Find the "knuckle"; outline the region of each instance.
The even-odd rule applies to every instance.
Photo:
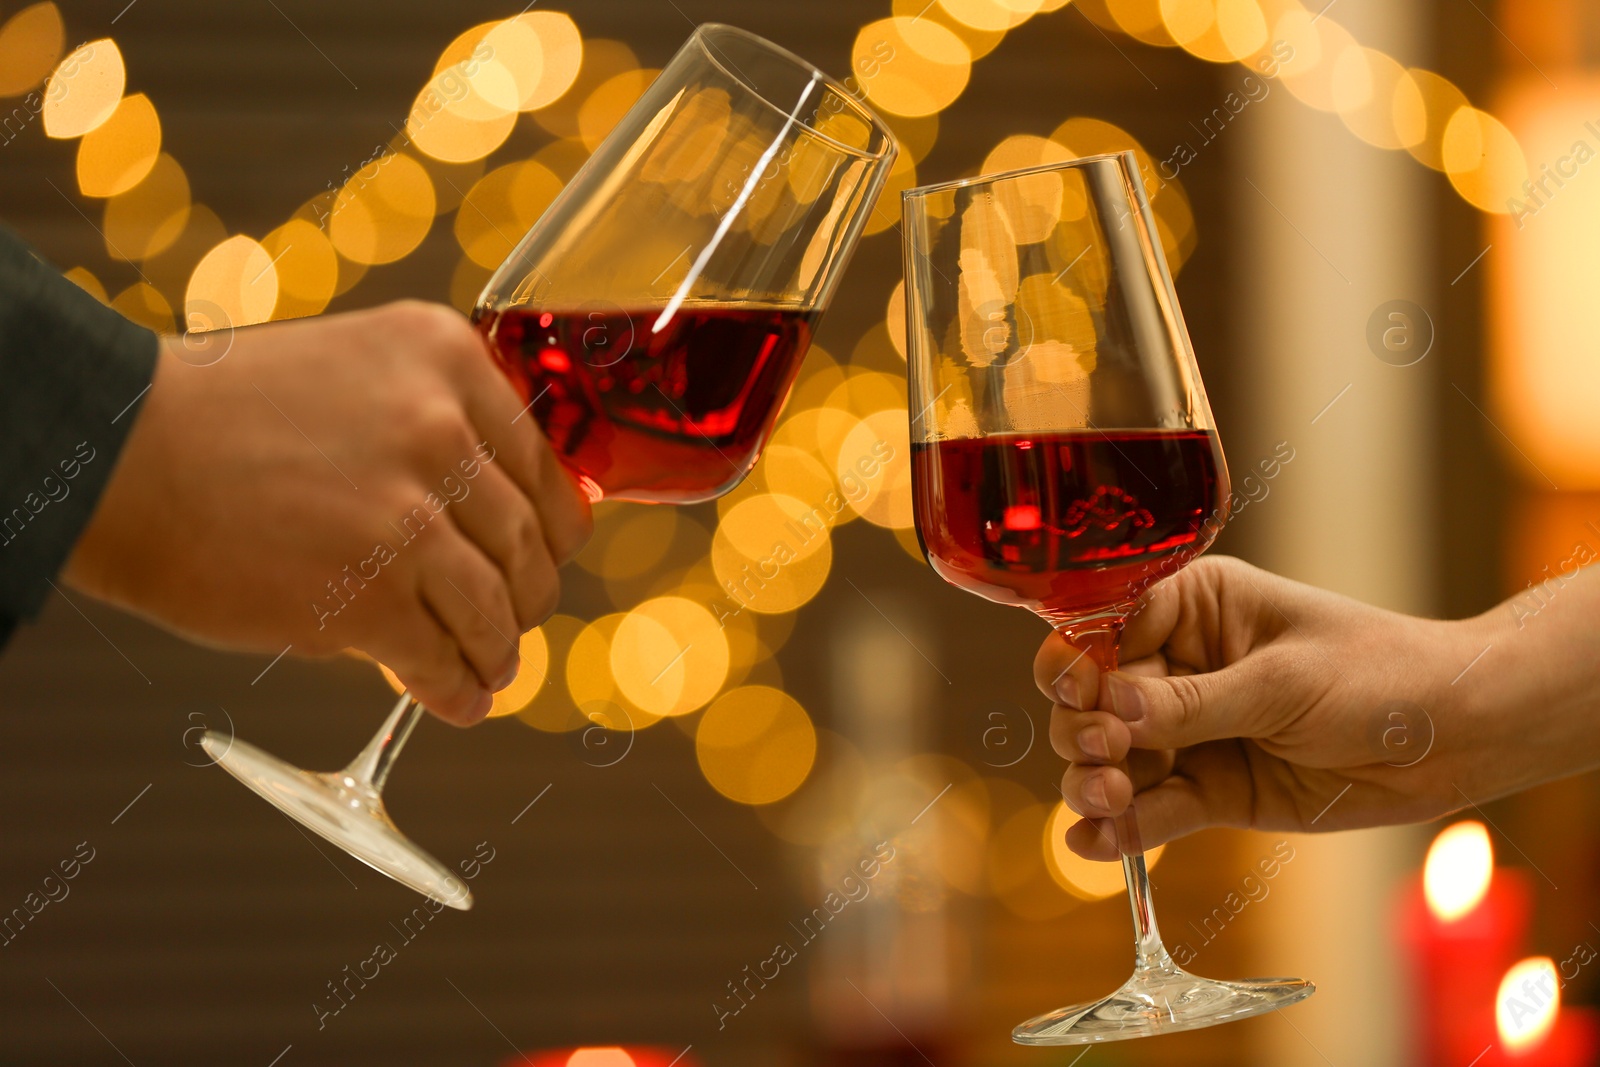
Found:
[[[1196,728],[1201,722],[1204,709],[1202,695],[1198,687],[1191,677],[1186,675],[1168,676],[1165,680],[1173,696],[1176,716],[1176,726],[1181,730],[1187,731]]]
[[[517,507],[506,518],[509,528],[509,554],[508,567],[514,573],[522,570],[539,557],[539,550],[543,537],[543,532],[537,515],[531,508]]]
[[[508,638],[506,625],[515,626],[515,615],[508,593],[502,581],[485,582],[485,588],[475,590],[471,597],[475,610],[469,611],[468,622],[469,633],[474,643],[492,651],[490,658],[498,658]]]
[[[1236,576],[1241,576],[1249,572],[1252,568],[1242,560],[1236,557],[1225,555],[1209,555],[1199,562],[1220,575],[1229,577]]]
[[[460,338],[471,329],[462,316],[445,305],[419,300],[405,300],[394,306],[398,317],[397,325],[430,351],[452,348],[460,343]]]
[[[518,621],[517,614],[508,596],[502,595],[502,603],[490,610],[490,618],[482,620],[483,625],[480,631],[481,659],[484,664],[498,664],[504,666],[515,662],[519,654],[518,639],[522,631]],[[489,683],[495,680],[491,677],[483,679]]]
[[[460,661],[453,643],[441,633],[428,632],[421,635],[414,648],[414,669],[422,679],[435,688],[449,688],[459,682]]]
[[[471,442],[465,413],[452,398],[442,397],[429,390],[419,390],[418,394],[406,407],[399,419],[403,448],[428,471],[430,485],[437,485],[433,477],[437,470],[453,465],[458,457],[470,451]]]
[[[447,447],[458,451],[467,445],[469,437],[465,415],[459,404],[452,399],[442,399],[438,397],[421,398],[413,409],[414,429],[421,440],[430,445]]]

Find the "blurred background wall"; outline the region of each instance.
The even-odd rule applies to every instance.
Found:
[[[1480,611],[1596,543],[1593,302],[1596,178],[1585,170],[1531,199],[1521,186],[1600,118],[1595,20],[1582,5],[1170,0],[933,0],[775,4],[657,0],[514,4],[83,2],[0,6],[0,218],[95,294],[155,328],[198,330],[420,297],[468,308],[489,271],[699,21],[740,24],[858,82],[902,134],[904,159],[809,359],[772,452],[747,486],[722,504],[683,510],[602,507],[595,541],[569,573],[559,616],[524,646],[536,663],[494,721],[467,734],[425,723],[388,789],[396,821],[447,862],[485,854],[474,912],[416,921],[417,898],[303,833],[204,761],[196,729],[226,729],[311,768],[341,765],[378,722],[392,692],[371,663],[228,655],[192,647],[69,593],[13,640],[0,665],[0,909],[20,908],[54,866],[86,846],[93,861],[0,947],[0,1059],[8,1063],[498,1063],[522,1049],[654,1044],[686,1063],[1076,1063],[1075,1056],[1012,1047],[1009,1026],[1044,1007],[1107,992],[1127,974],[1129,926],[1118,873],[1065,855],[1045,706],[1029,680],[1041,624],[942,586],[919,560],[903,462],[751,608],[716,626],[723,582],[767,532],[778,487],[827,484],[850,431],[904,435],[897,190],[1038,160],[1048,138],[1076,153],[1138,149],[1236,482],[1284,441],[1295,455],[1216,548],[1396,610],[1455,616]],[[1392,912],[1414,884],[1431,829],[1324,837],[1208,832],[1164,849],[1154,870],[1163,927],[1207,975],[1305,974],[1323,989],[1291,1014],[1088,1053],[1096,1064],[1413,1063],[1414,991]],[[1591,933],[1596,788],[1587,778],[1481,808],[1504,864],[1529,872],[1539,903],[1527,950],[1559,958]],[[705,693],[650,707],[618,646],[644,617],[726,655],[690,664]],[[524,112],[478,103],[408,128],[421,94],[492,31]],[[748,976],[862,859],[890,854],[864,899],[852,903],[770,983]],[[1293,854],[1249,906],[1212,919],[1259,862]],[[77,48],[72,106],[42,107],[47,77]],[[379,941],[401,946],[376,980],[348,981]],[[1574,1004],[1594,997],[1587,971],[1562,992]],[[896,58],[870,74],[862,62],[887,41]]]

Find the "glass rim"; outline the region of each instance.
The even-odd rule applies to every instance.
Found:
[[[1137,174],[1137,155],[1130,149],[1116,152],[1100,153],[1059,162],[991,174],[975,176],[915,187],[902,192],[902,202],[919,199],[934,193],[979,185],[992,184],[1038,174],[1055,172],[1110,160],[1119,160],[1126,164],[1131,160],[1134,164],[1128,168],[1130,174]]]
[[[707,43],[712,36],[733,36],[754,44],[781,59],[811,74],[854,110],[883,141],[882,147],[876,152],[846,144],[816,129],[809,123],[797,122],[798,126],[811,136],[844,154],[871,162],[882,162],[898,153],[898,141],[886,122],[874,112],[863,104],[838,81],[815,65],[785,48],[749,31],[724,23],[711,22],[698,25],[692,36],[710,62],[776,113],[787,119],[792,116],[735,69],[730,69]]]

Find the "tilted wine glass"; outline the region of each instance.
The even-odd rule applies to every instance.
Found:
[[[490,279],[473,317],[530,412],[590,498],[690,504],[731,491],[752,468],[770,434],[822,311],[826,309],[892,165],[897,147],[887,127],[840,84],[786,50],[730,26],[700,26]],[[390,766],[425,710],[406,693],[356,761],[331,775],[306,772],[243,742],[209,732],[203,742],[215,761],[292,817],[382,872],[437,900],[465,910],[472,899],[462,879],[399,833],[380,797]]]
[[[1032,609],[1106,671],[1115,670],[1119,633],[1142,591],[1200,555],[1223,525],[1230,490],[1226,466],[1133,154],[1123,152],[916,189],[903,198],[915,518],[919,537],[932,568],[949,583],[993,601]],[[1053,1011],[1016,1026],[1014,1041],[1038,1045],[1100,1042],[1196,1028],[1260,1014],[1310,996],[1315,987],[1295,978],[1215,981],[1185,973],[1166,952],[1157,929],[1133,805],[1114,824],[1136,930],[1134,975],[1110,997]]]

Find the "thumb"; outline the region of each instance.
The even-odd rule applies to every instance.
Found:
[[[1111,710],[1129,726],[1132,747],[1151,749],[1176,749],[1220,739],[1264,736],[1273,730],[1274,713],[1288,694],[1270,653],[1260,652],[1214,672],[1148,678],[1120,671],[1106,676],[1104,685]]]

